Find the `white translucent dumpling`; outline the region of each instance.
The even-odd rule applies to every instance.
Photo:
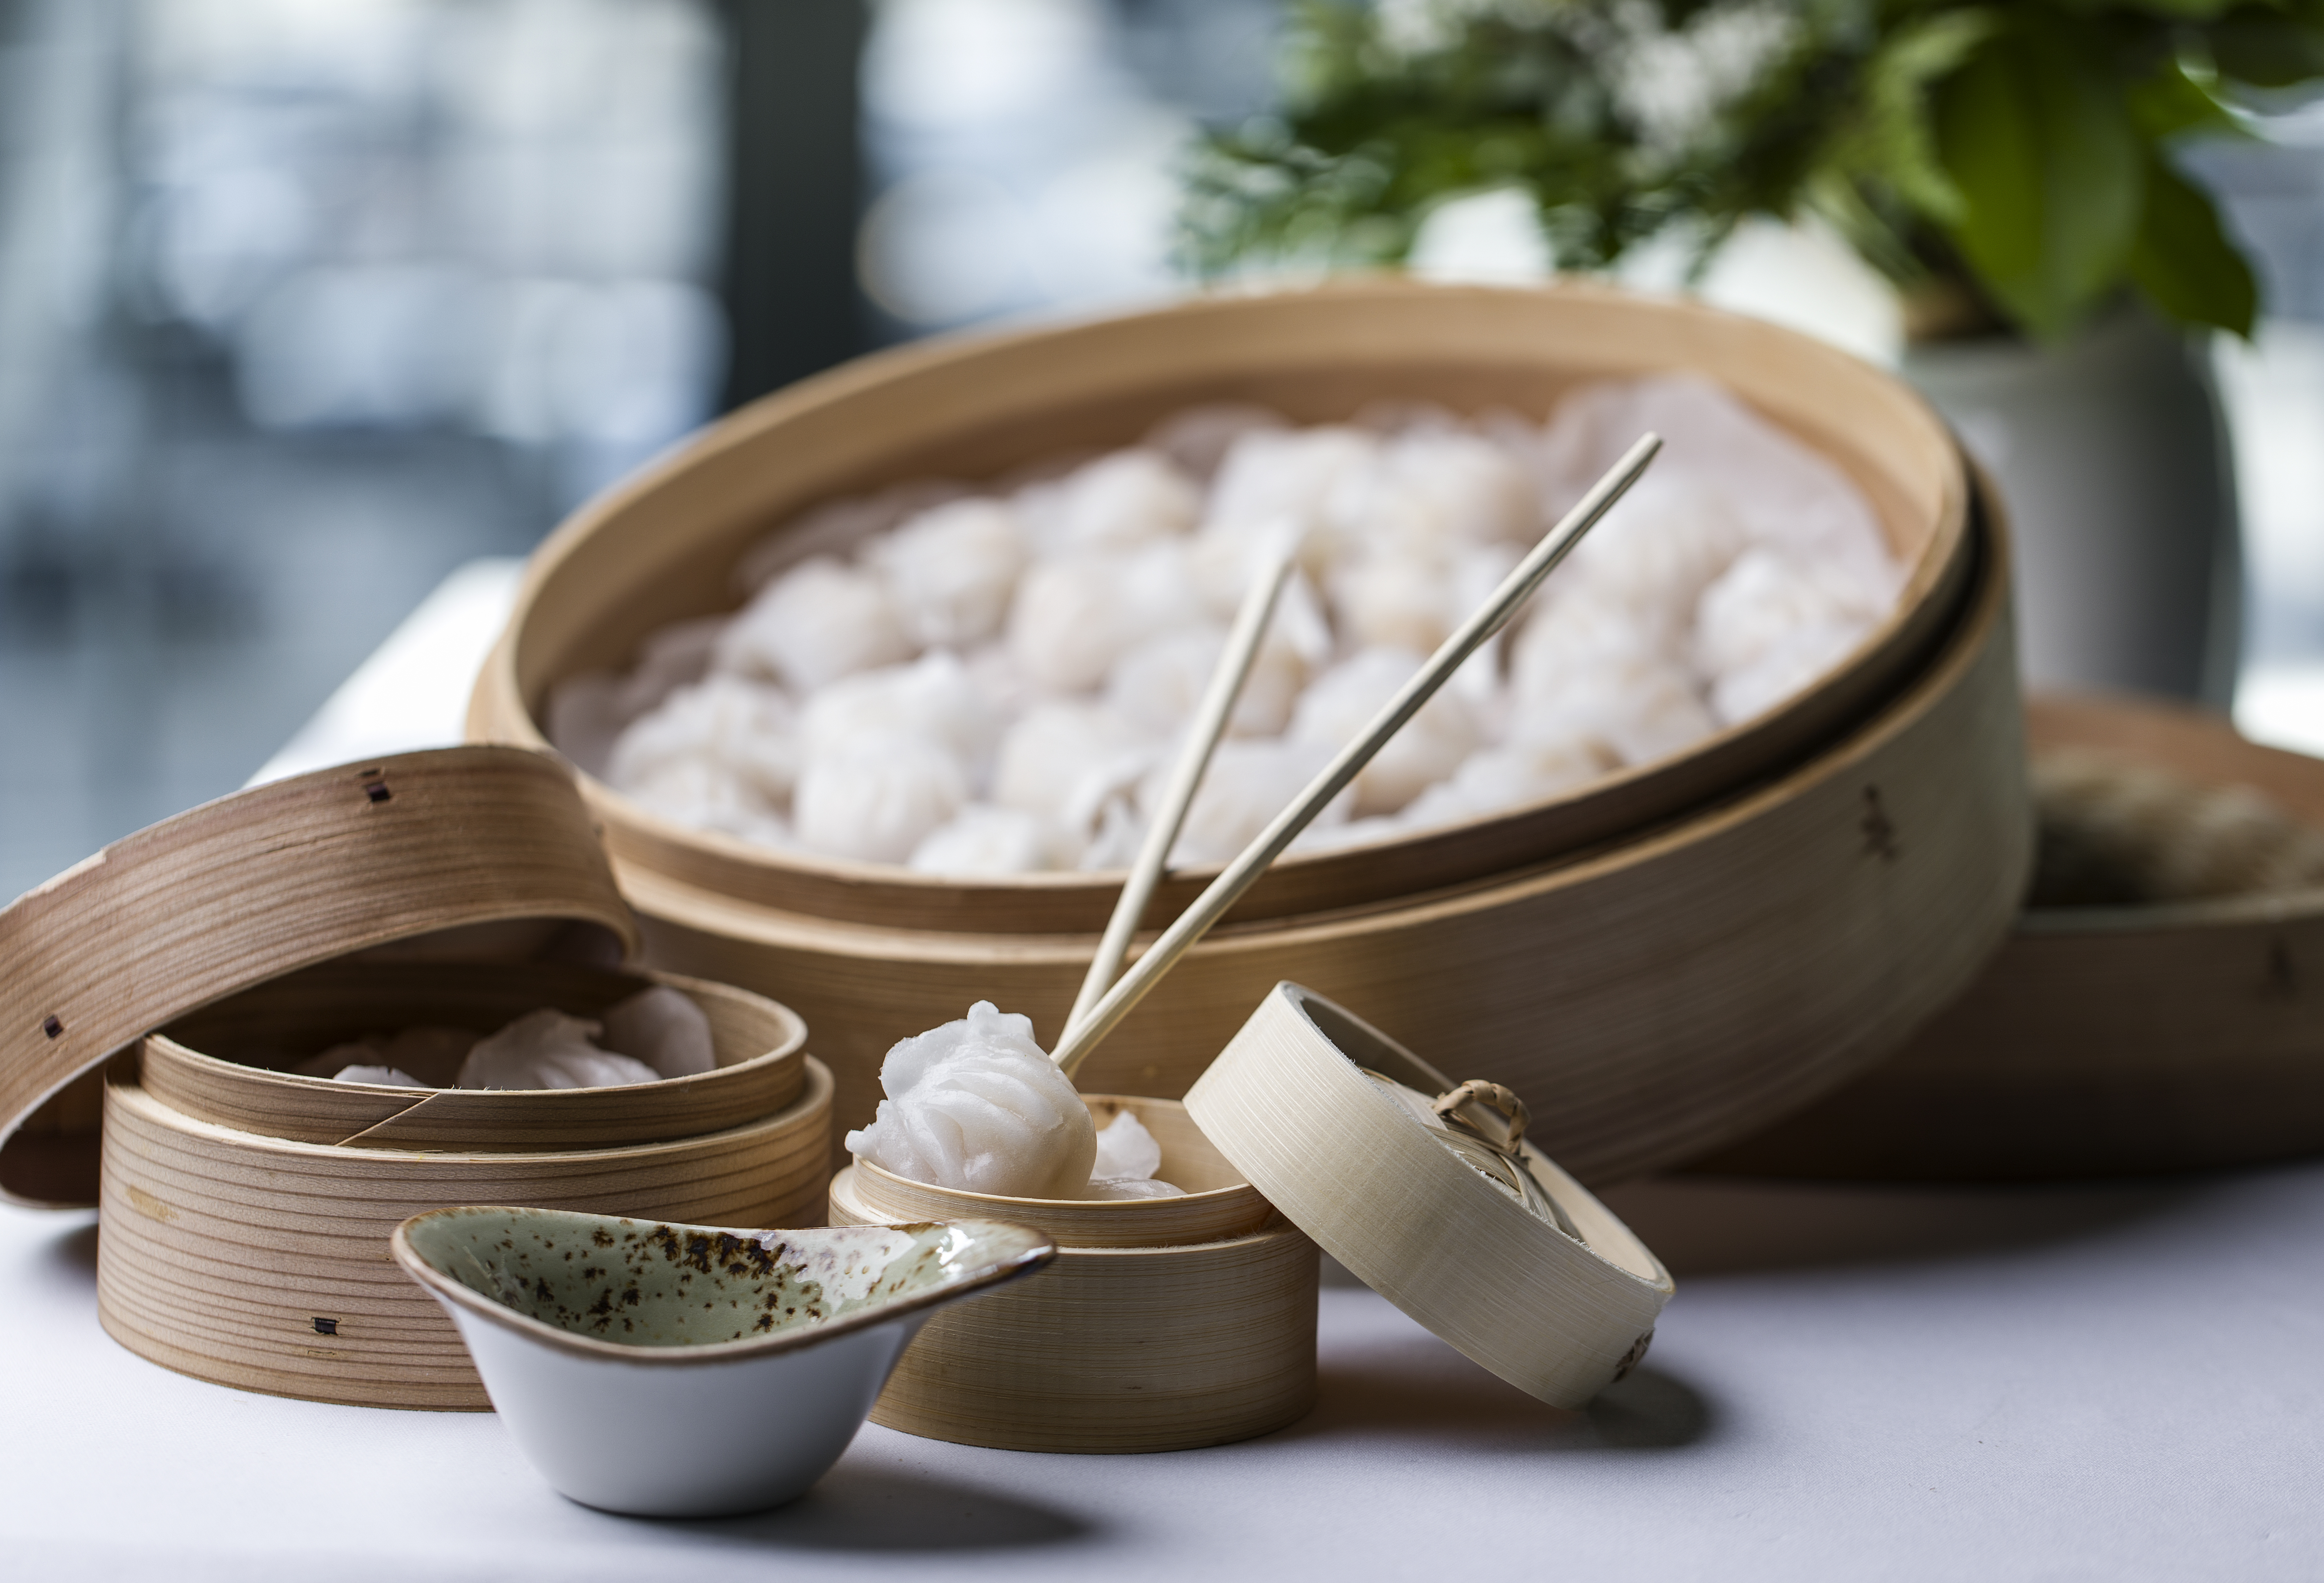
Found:
[[[954,818],[925,837],[910,854],[908,866],[925,872],[965,876],[991,876],[1038,871],[1061,866],[1058,833],[1040,815],[989,803],[972,803],[963,807]]]
[[[1056,1200],[1084,1197],[1096,1154],[1095,1125],[1073,1085],[1035,1042],[1029,1019],[979,1001],[964,1018],[897,1043],[884,1060],[880,1079],[886,1095],[870,1126],[844,1136],[848,1151],[899,1176],[933,1185],[1001,1196]]]
[[[1473,705],[1454,689],[1441,689],[1379,751],[1354,781],[1357,815],[1394,814],[1426,787],[1451,775],[1480,741],[1482,733]],[[1300,699],[1291,728],[1292,739],[1334,751],[1353,740],[1424,663],[1421,655],[1404,649],[1379,648],[1363,649],[1317,678]]]
[[[901,661],[910,656],[913,646],[896,601],[881,575],[819,556],[794,566],[768,584],[732,621],[718,643],[714,658],[715,669],[779,680],[801,692],[811,692],[855,671]]]
[[[1593,736],[1577,735],[1545,741],[1519,741],[1472,753],[1452,777],[1428,787],[1403,810],[1400,820],[1411,829],[1424,829],[1495,815],[1508,809],[1554,798],[1603,778],[1620,763],[1610,747]]]
[[[622,788],[632,802],[654,815],[694,829],[714,832],[777,849],[795,844],[788,821],[752,785],[722,761],[694,756],[669,761],[625,784]]]
[[[1108,1125],[1096,1132],[1096,1154],[1092,1168],[1092,1180],[1136,1178],[1150,1179],[1159,1173],[1162,1156],[1160,1144],[1135,1114],[1126,1109],[1118,1112]]]
[[[707,1073],[717,1065],[709,1017],[692,998],[671,987],[656,985],[627,998],[608,1008],[603,1015],[602,1045],[615,1053],[643,1063],[664,1079]]]
[[[1047,819],[1064,829],[1086,834],[1106,803],[1132,788],[1162,754],[1160,743],[1117,713],[1102,705],[1055,702],[1036,706],[1012,725],[1001,740],[992,781],[993,801]]]
[[[1315,743],[1274,739],[1227,739],[1218,743],[1172,850],[1171,861],[1179,865],[1220,864],[1231,861],[1265,830],[1330,761],[1333,750]],[[1140,788],[1140,813],[1151,819],[1167,783],[1169,765],[1157,766]],[[1346,820],[1358,794],[1351,788],[1332,800],[1309,827],[1329,828]]]
[[[1199,520],[1203,502],[1201,487],[1174,460],[1156,451],[1134,448],[1109,454],[1082,466],[1059,483],[1053,505],[1055,527],[1059,548],[1124,548],[1190,532]]]
[[[655,1081],[659,1074],[641,1061],[606,1050],[594,1042],[602,1028],[596,1021],[574,1017],[553,1008],[542,1008],[522,1016],[473,1046],[457,1074],[456,1086],[465,1089],[520,1090],[557,1090],[627,1085]]]
[[[1720,729],[1690,667],[1652,650],[1644,649],[1599,657],[1585,667],[1543,676],[1538,686],[1516,692],[1508,729],[1514,741],[1548,742],[1581,739],[1606,744],[1626,765],[1653,763],[1692,748]]]
[[[925,647],[961,647],[982,641],[999,631],[1030,552],[1024,528],[1008,503],[982,497],[950,502],[924,512],[867,546],[864,557],[883,574],[902,622],[915,642]]]
[[[800,761],[796,713],[788,695],[772,684],[729,674],[715,674],[677,689],[657,707],[635,719],[615,740],[606,767],[606,780],[618,790],[635,796],[673,767],[689,763],[714,766],[755,798],[763,811],[774,812],[791,793]],[[674,800],[673,787],[662,787],[661,801]]]
[[[1346,556],[1333,566],[1327,576],[1326,590],[1336,629],[1350,644],[1362,648],[1396,648],[1421,654],[1434,652],[1452,629],[1454,616],[1450,558],[1442,554],[1383,547]]]
[[[841,678],[811,697],[801,713],[799,734],[808,760],[839,750],[857,737],[902,734],[937,743],[973,774],[990,761],[1001,732],[1002,718],[958,658],[946,650],[935,650],[908,664],[885,667]]]
[[[866,861],[902,864],[929,834],[950,821],[970,799],[970,779],[960,761],[941,744],[899,732],[853,735],[810,759],[800,778],[793,804],[793,826],[799,842],[813,850]]]
[[[1023,579],[1009,618],[1008,639],[1010,654],[1024,675],[1042,686],[1065,693],[1097,687],[1124,652],[1152,636],[1200,621],[1204,608],[1184,544],[1165,541],[1122,551],[1082,553],[1038,564]]]
[[[1378,437],[1354,428],[1324,427],[1285,431],[1251,430],[1243,434],[1229,447],[1213,483],[1200,535],[1204,538],[1240,537],[1253,529],[1286,524],[1301,534],[1301,562],[1313,573],[1321,573],[1342,547],[1331,528],[1327,505],[1347,487],[1359,486],[1368,475],[1380,443]]]
[[[570,762],[589,775],[604,778],[614,742],[630,719],[620,711],[622,679],[608,672],[595,671],[577,674],[555,682],[549,691],[544,727],[549,742]]]
[[[1141,446],[1168,456],[1193,477],[1206,483],[1214,476],[1230,447],[1245,434],[1263,430],[1282,431],[1291,426],[1275,410],[1251,403],[1219,402],[1185,409],[1162,419],[1146,435]]]
[[[1439,539],[1478,542],[1531,539],[1540,531],[1540,504],[1532,481],[1501,449],[1485,437],[1453,428],[1421,427],[1398,435],[1383,446],[1374,475],[1372,512],[1398,514]]]
[[[395,1067],[382,1065],[351,1064],[342,1068],[334,1074],[333,1081],[413,1088],[426,1087],[419,1080]]]
[[[1194,718],[1226,645],[1226,630],[1208,623],[1155,638],[1124,654],[1108,679],[1104,696],[1109,708],[1157,737],[1176,732]],[[1271,629],[1263,640],[1229,717],[1229,735],[1275,736],[1286,729],[1307,671],[1288,640]]]
[[[1647,474],[1572,553],[1564,574],[1569,592],[1585,593],[1592,600],[1625,609],[1641,621],[1667,633],[1684,630],[1704,590],[1725,573],[1748,545],[1745,531],[1724,498],[1708,489]]]

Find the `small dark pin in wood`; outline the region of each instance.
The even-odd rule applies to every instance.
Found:
[[[64,1026],[60,1019],[53,1013],[44,1018],[41,1026],[43,1032],[48,1038],[53,1040],[60,1036],[64,1030]]]
[[[338,1321],[335,1318],[317,1317],[312,1320],[315,1333],[321,1335],[333,1336],[337,1333]]]

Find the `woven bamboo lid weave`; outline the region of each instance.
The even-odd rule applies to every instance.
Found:
[[[288,779],[220,798],[122,839],[0,910],[0,1198],[31,1206],[78,1207],[95,1202],[98,1090],[84,1079],[141,1035],[190,1010],[301,968],[382,945],[466,929],[471,946],[528,955],[556,950],[559,934],[604,956],[634,954],[638,927],[616,888],[591,819],[562,763],[544,754],[499,747],[467,747],[374,759]]]
[[[1653,1253],[1580,1184],[1524,1141],[1522,1099],[1491,1084],[1458,1083],[1367,1023],[1314,992],[1287,981],[1277,985],[1185,1097],[1185,1107],[1207,1137],[1285,1216],[1357,1275],[1459,1350],[1524,1391],[1560,1407],[1578,1406],[1642,1358],[1674,1283]],[[1513,1115],[1514,1127],[1470,1119],[1492,1109]]]

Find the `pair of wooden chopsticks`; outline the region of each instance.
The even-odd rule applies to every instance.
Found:
[[[1189,949],[1204,936],[1324,807],[1339,794],[1474,651],[1505,625],[1554,567],[1641,475],[1662,446],[1658,436],[1646,434],[1542,539],[1486,601],[1333,759],[1163,933],[1126,974],[1115,977],[1249,672],[1296,556],[1296,538],[1269,543],[1183,746],[1166,794],[1120,895],[1053,1058],[1068,1077]]]

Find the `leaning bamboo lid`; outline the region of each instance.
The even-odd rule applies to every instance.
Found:
[[[1585,1189],[1524,1140],[1524,1101],[1498,1084],[1454,1081],[1370,1025],[1311,989],[1279,982],[1184,1100],[1204,1133],[1279,1210],[1351,1271],[1464,1354],[1521,1389],[1557,1406],[1576,1407],[1638,1363],[1674,1285],[1655,1256]]]
[[[540,955],[568,943],[585,953],[629,958],[638,947],[637,925],[618,893],[590,817],[563,765],[544,754],[498,747],[467,747],[382,759],[287,779],[224,797],[125,837],[0,910],[0,1199],[36,1206],[77,1207],[96,1202],[98,1091],[83,1079],[145,1033],[227,995],[318,962],[424,936],[441,937],[445,951]]]

